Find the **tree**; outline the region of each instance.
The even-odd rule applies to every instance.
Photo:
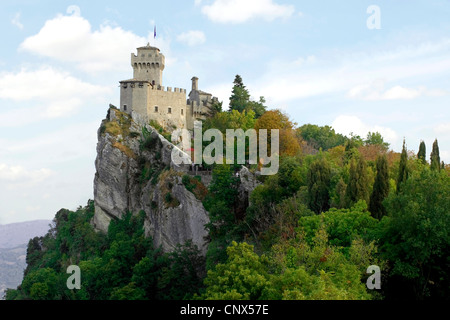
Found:
[[[255,112],[255,118],[257,119],[261,117],[266,111],[267,107],[265,105],[266,101],[264,97],[262,96],[261,95],[258,102],[254,101],[249,101],[247,105],[246,110],[251,110]]]
[[[308,197],[309,208],[318,214],[322,212],[326,211],[330,208],[329,199],[330,178],[331,172],[330,167],[326,160],[322,156],[321,158],[313,162],[310,167],[308,171],[307,177]]]
[[[293,129],[296,124],[290,120],[288,115],[277,109],[278,110],[271,110],[266,112],[256,121],[255,125],[255,129],[259,135],[259,130],[263,129],[267,129],[268,151],[271,152],[271,146],[270,148],[271,138],[271,129],[278,129],[280,141],[279,142],[279,149],[280,155],[288,155],[292,156],[296,154],[300,149],[300,145],[298,141],[295,136]]]
[[[450,176],[445,173],[424,166],[412,172],[410,178],[403,183],[400,193],[391,193],[385,202],[388,214],[380,241],[382,255],[389,260],[392,267],[388,281],[386,293],[388,298],[397,298],[400,294],[403,299],[447,299],[450,295],[450,259],[450,217],[449,213],[450,203]]]
[[[226,254],[225,250],[237,236],[237,228],[239,224],[239,220],[236,214],[236,206],[238,202],[238,194],[239,178],[234,176],[234,171],[231,165],[218,165],[214,167],[212,174],[212,181],[209,187],[209,192],[203,203],[209,214],[210,220],[206,227],[209,231],[211,242],[208,248],[207,259],[207,268],[209,269],[219,262],[223,262],[226,258]]]
[[[376,166],[377,172],[370,200],[369,206],[369,210],[374,218],[380,219],[386,214],[386,210],[383,204],[383,200],[388,196],[389,192],[389,176],[387,159],[385,155],[377,157]]]
[[[299,219],[299,233],[303,234],[303,239],[308,243],[312,245],[317,232],[323,227],[327,233],[329,243],[338,247],[350,247],[353,241],[360,238],[370,242],[371,234],[377,230],[378,221],[372,217],[370,213],[367,209],[367,205],[362,199],[349,209],[340,209],[332,208],[321,215],[309,216],[304,216]]]
[[[235,110],[239,112],[241,112],[245,110],[250,99],[250,95],[248,90],[246,88],[240,75],[236,75],[233,84],[232,94],[230,98],[230,111]]]
[[[426,146],[424,141],[421,141],[420,143],[419,150],[417,155],[418,159],[422,161],[422,163],[426,164]]]
[[[367,204],[369,200],[369,194],[368,181],[366,161],[361,157],[357,161],[353,158],[350,163],[349,178],[349,182],[347,186],[346,193],[346,198],[347,206],[350,207],[354,204],[360,200],[365,200]]]
[[[213,101],[209,109],[210,109],[209,116],[212,117],[219,113],[223,112],[222,105],[223,107],[223,102],[221,101],[222,102],[217,101]]]
[[[397,193],[400,192],[401,188],[401,184],[405,182],[408,178],[409,172],[407,165],[407,152],[405,142],[405,140],[403,140],[403,144],[401,156],[399,166],[399,168],[397,180]]]
[[[335,147],[340,145],[344,145],[347,139],[346,137],[340,134],[336,133],[332,127],[328,126],[321,126],[309,124],[305,124],[297,129],[296,132],[300,137],[310,145],[319,151],[320,148],[324,151]]]
[[[53,269],[49,268],[44,268],[31,272],[23,279],[22,286],[23,291],[30,299],[35,300],[54,300],[60,298],[61,294],[60,287],[62,287],[61,283],[61,279]]]
[[[208,275],[204,281],[206,288],[206,293],[202,296],[204,299],[221,300],[255,300],[261,297],[262,292],[268,283],[266,262],[254,252],[253,247],[246,243],[237,243],[233,241],[230,247],[226,249],[228,257],[226,262],[222,264],[218,264],[214,269],[208,272]]]
[[[441,166],[441,162],[439,152],[439,148],[437,139],[436,138],[433,144],[432,151],[430,155],[430,161],[431,169],[436,170],[440,170]]]
[[[373,132],[375,133],[369,132],[368,132],[366,140],[364,141],[365,145],[380,145],[386,152],[388,149],[390,144],[384,141],[384,139],[380,133],[378,132]]]
[[[250,93],[246,88],[240,75],[236,75],[233,85],[232,94],[230,98],[230,104],[229,111],[235,110],[239,112],[248,111],[254,111],[256,119],[260,118],[266,111],[267,107],[265,106],[266,100],[262,95],[259,99],[259,101],[252,101],[250,98]]]

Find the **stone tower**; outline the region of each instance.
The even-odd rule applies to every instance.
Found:
[[[133,78],[120,81],[120,110],[130,114],[141,122],[155,121],[168,130],[172,131],[176,128],[186,128],[192,131],[195,120],[204,120],[210,116],[210,105],[218,100],[210,94],[199,90],[198,81],[197,77],[192,77],[192,89],[187,100],[186,97],[186,90],[181,88],[163,87],[162,75],[165,65],[165,58],[158,48],[150,46],[148,43],[147,46],[137,48],[137,54],[131,53],[131,65],[133,69]]]
[[[133,52],[131,55],[131,64],[133,68],[133,78],[137,80],[143,81],[147,81],[152,84],[158,86],[162,85],[162,74],[165,67],[165,58],[163,54],[161,54],[159,49],[155,47],[151,47],[148,43],[147,46],[137,48],[137,56]]]

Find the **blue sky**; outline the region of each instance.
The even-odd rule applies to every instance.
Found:
[[[240,74],[253,97],[265,96],[269,108],[283,108],[299,126],[306,123],[333,126],[337,131],[347,135],[351,132],[364,136],[370,131],[380,131],[395,151],[399,151],[404,137],[409,150],[417,151],[421,138],[426,142],[428,157],[434,140],[438,138],[442,161],[450,162],[450,4],[448,0],[328,1],[247,0],[123,1],[39,1],[23,0],[0,3],[0,31],[2,46],[0,55],[0,224],[39,219],[52,219],[59,208],[74,209],[93,197],[97,131],[110,103],[118,105],[119,99],[118,81],[131,78],[130,54],[148,42],[159,47],[166,57],[166,67],[163,77],[163,85],[190,89],[191,76],[199,77],[199,88],[216,96],[227,105],[235,74]],[[372,5],[378,6],[381,29],[368,29],[367,22],[374,13],[366,10]],[[153,29],[156,24],[157,38],[153,40]]]

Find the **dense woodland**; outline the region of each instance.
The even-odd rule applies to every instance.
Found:
[[[278,175],[257,177],[261,183],[252,193],[246,206],[238,205],[238,191],[240,180],[235,174],[238,167],[234,165],[213,165],[212,181],[207,190],[197,179],[182,178],[186,188],[202,198],[211,221],[206,227],[209,232],[210,243],[206,258],[200,256],[198,249],[189,243],[181,245],[173,252],[165,253],[152,245],[152,240],[145,237],[143,228],[144,212],[125,213],[123,219],[112,221],[107,234],[95,232],[90,222],[94,213],[93,201],[75,211],[61,210],[56,214],[52,228],[45,237],[30,240],[27,251],[27,267],[21,287],[7,291],[6,299],[148,299],[152,300],[183,299],[325,299],[425,300],[450,299],[450,167],[440,161],[438,141],[434,141],[429,158],[424,142],[417,146],[418,153],[408,151],[405,140],[400,154],[392,151],[379,133],[369,133],[367,137],[338,135],[331,127],[307,124],[299,126],[280,110],[267,110],[264,98],[253,101],[240,76],[235,76],[229,110],[223,111],[221,102],[213,106],[214,116],[204,122],[203,129],[216,128],[225,133],[225,129],[280,129],[280,165]],[[66,288],[67,266],[76,264],[82,269],[82,285],[80,290],[70,290]],[[381,268],[381,290],[370,290],[366,288],[367,268],[374,264]],[[248,165],[250,171],[256,173],[261,165]]]

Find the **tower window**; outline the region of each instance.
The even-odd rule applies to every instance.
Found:
[[[141,81],[139,84],[139,88],[143,88],[143,83]]]
[[[168,113],[171,114],[172,112],[172,108],[169,107],[168,109]]]
[[[158,106],[155,106],[155,112],[158,112]]]
[[[183,109],[181,109],[181,115],[185,114],[183,113]]]
[[[123,107],[123,110],[126,111],[127,111],[127,107],[126,103]]]

